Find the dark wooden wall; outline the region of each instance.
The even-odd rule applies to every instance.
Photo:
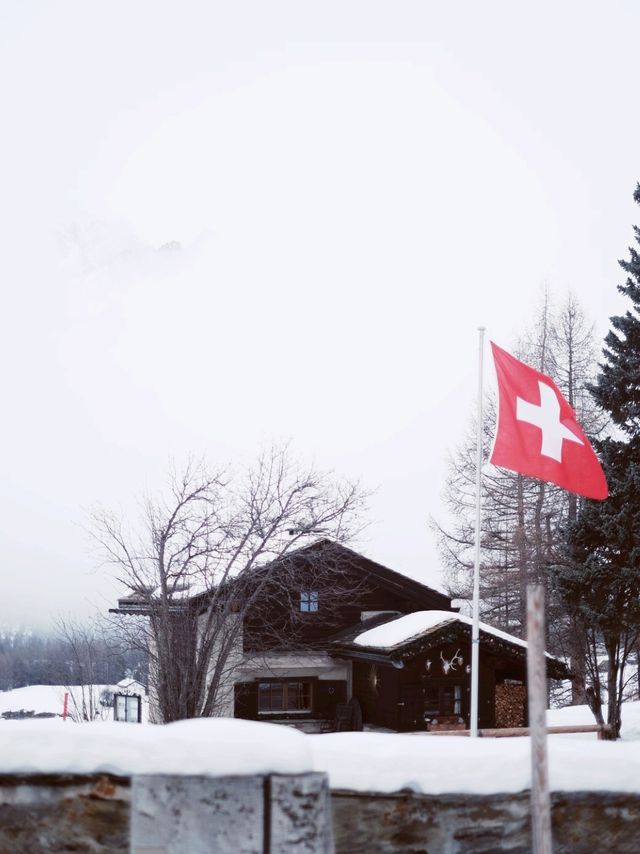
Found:
[[[427,728],[421,714],[409,720],[409,704],[421,702],[421,691],[429,686],[462,685],[462,716],[468,726],[470,710],[470,675],[465,671],[471,657],[469,645],[464,648],[459,644],[449,644],[435,648],[403,662],[403,669],[364,661],[353,661],[353,694],[362,706],[364,722],[397,730]],[[507,678],[524,680],[524,665],[503,660],[481,652],[479,682],[479,727],[492,728],[496,726],[495,709],[495,685]],[[443,671],[440,654],[449,662],[459,650],[464,662],[446,675]],[[432,662],[428,671],[425,664],[428,659]]]
[[[360,703],[363,715],[363,722],[392,729],[397,729],[399,693],[399,671],[388,665],[359,661],[353,661],[353,695]]]
[[[331,636],[360,622],[362,611],[395,611],[404,614],[423,609],[450,609],[450,600],[435,591],[424,588],[420,596],[416,595],[415,583],[407,579],[407,585],[392,583],[368,573],[365,568],[352,564],[335,571],[334,581],[330,569],[324,568],[301,569],[298,574],[288,573],[286,591],[280,583],[274,583],[273,589],[265,589],[260,601],[250,611],[244,621],[244,651],[283,648],[321,647]],[[301,590],[318,591],[318,611],[307,613],[300,611],[299,595]]]

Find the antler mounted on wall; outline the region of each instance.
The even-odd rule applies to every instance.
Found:
[[[443,673],[446,675],[451,671],[455,671],[458,665],[460,665],[464,662],[459,649],[458,649],[452,658],[448,660],[444,658],[443,654],[444,653],[440,652],[441,664]]]

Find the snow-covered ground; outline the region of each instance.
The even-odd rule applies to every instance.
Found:
[[[65,693],[69,693],[68,704],[68,713],[72,718],[83,711],[83,694],[85,704],[89,706],[89,693],[93,693],[93,708],[99,711],[101,719],[113,719],[113,710],[111,705],[103,706],[99,700],[107,694],[112,696],[114,692],[139,693],[144,696],[144,686],[130,679],[124,679],[116,685],[95,685],[91,687],[54,685],[34,685],[0,692],[0,713],[24,711],[28,712],[52,714],[59,716],[58,720],[62,720]],[[146,703],[142,703],[143,718],[146,713]]]
[[[106,772],[125,775],[144,773],[224,775],[266,773],[299,773],[312,770],[327,771],[332,788],[389,793],[404,789],[431,794],[517,792],[530,788],[530,741],[527,737],[473,740],[466,737],[422,734],[346,733],[307,736],[289,727],[250,721],[216,718],[181,722],[164,726],[123,726],[120,722],[78,725],[71,722],[61,725],[59,720],[20,721],[0,720],[0,773],[41,772]],[[616,742],[598,741],[594,734],[556,735],[549,737],[550,785],[554,791],[611,791],[640,793],[640,701],[623,706],[623,740]],[[549,712],[549,725],[593,723],[588,707],[573,707]]]
[[[547,726],[566,726],[573,725],[594,724],[595,720],[588,706],[569,706],[559,709],[547,710]],[[640,701],[622,703],[622,724],[621,737],[623,741],[640,741]],[[581,734],[573,737],[585,739],[597,739],[596,735]],[[603,706],[603,715],[606,722],[607,707]],[[558,736],[564,738],[567,736]]]
[[[34,685],[0,692],[0,714],[4,712],[17,712],[21,710],[30,711],[40,714],[44,713],[62,715],[63,709],[65,692],[70,692],[77,703],[81,703],[81,688],[75,685],[73,689],[55,685]],[[98,703],[100,693],[106,686],[94,686],[95,699]]]

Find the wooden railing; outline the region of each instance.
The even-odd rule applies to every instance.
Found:
[[[591,725],[581,725],[551,726],[546,729],[548,734],[593,733],[597,733],[598,739],[602,739],[605,733],[611,731],[612,727],[608,724],[600,725],[596,723]],[[478,730],[479,737],[492,737],[496,738],[507,737],[530,736],[530,729],[526,727],[515,727],[511,728],[487,728]],[[443,730],[431,731],[429,735],[445,735],[466,736],[470,736],[470,729],[458,730]]]

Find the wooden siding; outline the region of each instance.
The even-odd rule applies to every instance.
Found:
[[[470,649],[459,644],[444,644],[405,661],[401,670],[388,665],[366,661],[353,661],[353,693],[362,706],[364,722],[401,731],[426,729],[425,712],[433,703],[428,701],[436,694],[441,697],[443,691],[453,691],[456,685],[461,686],[461,716],[468,727],[470,708],[470,675],[466,670],[470,660]],[[483,729],[496,727],[495,702],[496,684],[503,682],[505,678],[525,680],[524,667],[498,659],[481,651],[479,682],[479,724]],[[451,662],[457,652],[462,659],[462,663],[454,662],[455,668],[445,672],[442,661]]]
[[[331,636],[360,622],[362,611],[394,611],[404,615],[422,608],[450,609],[450,601],[439,594],[426,592],[421,601],[417,601],[412,591],[396,585],[392,586],[360,568],[349,566],[350,577],[346,578],[344,567],[336,572],[335,584],[331,583],[330,571],[322,569],[322,583],[314,583],[313,574],[301,572],[295,588],[285,597],[280,586],[275,583],[272,591],[266,591],[261,601],[246,615],[244,627],[244,651],[290,648],[322,647]],[[303,591],[318,591],[318,610],[314,612],[300,612],[299,595]]]
[[[363,722],[392,729],[397,729],[399,693],[399,671],[388,665],[359,661],[354,661],[353,668],[353,695],[359,702],[362,708]]]

